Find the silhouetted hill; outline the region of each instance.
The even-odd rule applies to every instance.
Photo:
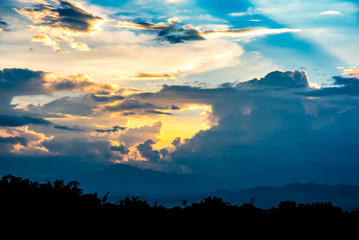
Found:
[[[195,174],[179,174],[165,173],[153,170],[146,169],[142,169],[122,164],[117,164],[105,170],[71,177],[74,180],[81,182],[82,187],[88,192],[96,192],[100,195],[110,192],[112,196],[124,194],[147,194],[153,196],[153,195],[186,193],[197,194],[212,191],[218,188],[224,184],[217,179]]]

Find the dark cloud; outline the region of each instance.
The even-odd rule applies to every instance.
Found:
[[[86,33],[94,30],[93,27],[98,21],[103,20],[102,18],[94,15],[86,11],[74,2],[65,0],[55,0],[56,5],[44,4],[46,3],[39,4],[35,4],[30,9],[29,7],[16,9],[19,13],[26,16],[36,24],[39,24],[45,26],[49,26],[55,28],[61,28],[66,29],[71,31],[82,32]]]
[[[106,96],[108,95],[91,95],[91,98],[96,102],[112,102],[122,100],[126,99],[122,96],[116,95]]]
[[[52,126],[56,129],[71,131],[85,131],[76,126],[72,128],[67,126],[55,124],[54,123],[49,121],[42,118],[39,118],[28,116],[8,115],[0,115],[0,127],[17,127],[31,125],[32,125]]]
[[[325,87],[318,90],[307,93],[305,93],[305,95],[316,96],[323,96],[342,95],[353,95],[351,96],[359,95],[359,79],[355,77],[346,78],[344,77],[338,76],[334,76],[333,78],[334,82],[332,87]]]
[[[97,129],[94,131],[102,133],[108,133],[120,131],[120,130],[123,131],[127,128],[125,127],[115,126],[111,129]]]
[[[293,72],[289,71],[283,72],[279,71],[275,71],[268,74],[263,78],[259,79],[259,80],[255,78],[255,79],[249,81],[238,83],[236,87],[251,86],[257,87],[262,86],[267,87],[271,87],[294,88],[308,88],[309,86],[309,82],[305,72],[303,71],[297,71],[297,70]]]
[[[166,112],[155,110],[147,110],[146,113],[158,115],[172,115],[174,114]]]
[[[198,88],[187,86],[172,86],[164,85],[160,91],[151,93],[142,93],[130,96],[135,99],[157,105],[162,102],[182,108],[188,104],[209,105],[212,109],[209,119],[216,119],[208,130],[202,130],[189,140],[182,142],[177,138],[173,144],[176,148],[173,152],[168,153],[175,164],[188,167],[195,172],[231,178],[238,184],[244,187],[262,184],[283,184],[287,182],[304,181],[319,181],[331,183],[346,182],[359,182],[355,169],[359,167],[356,157],[359,153],[359,146],[356,140],[359,136],[359,131],[356,125],[359,120],[359,101],[356,97],[358,80],[354,78],[347,78],[335,77],[335,90],[330,95],[327,88],[317,89],[310,88],[307,76],[303,71],[285,72],[275,71],[260,79],[255,79],[232,86],[207,89]],[[159,153],[153,152],[152,145],[149,143],[142,145],[142,152],[149,154],[148,158],[158,159]],[[336,93],[347,94],[345,98],[332,94]],[[315,94],[317,98],[309,97]]]
[[[80,136],[76,136],[68,137],[57,136],[53,140],[42,143],[51,153],[55,153],[59,156],[68,156],[77,157],[78,160],[90,162],[97,162],[108,163],[112,160],[116,159],[116,157],[111,149],[111,144],[109,141],[95,140],[90,139],[86,136],[84,137]]]
[[[0,70],[0,91],[7,95],[19,96],[24,95],[46,94],[47,92],[46,88],[44,87],[45,81],[44,77],[45,73],[41,71],[35,71],[28,69],[10,68],[12,69],[6,69]]]
[[[90,97],[86,95],[85,96],[75,97],[68,97],[68,96],[57,99],[45,104],[41,107],[44,110],[48,112],[57,113],[69,114],[74,115],[87,116],[91,116],[93,113],[93,109],[97,108],[97,104],[93,102],[91,97]]]
[[[24,146],[27,146],[28,144],[28,140],[26,138],[22,137],[0,137],[0,146],[5,146],[3,145],[9,144],[10,146],[18,144],[20,144]]]
[[[157,41],[163,41],[168,42],[172,44],[184,43],[185,42],[192,41],[205,40],[200,31],[194,28],[187,26],[183,26],[176,22],[171,22],[170,24],[162,23],[157,24],[148,22],[130,22],[122,21],[116,26],[123,27],[132,29],[149,30],[157,32]]]
[[[178,137],[174,139],[172,143],[173,146],[178,147],[181,143],[181,139],[182,138]]]
[[[105,109],[112,112],[121,111],[133,110],[138,109],[149,109],[158,108],[154,105],[149,103],[143,103],[139,102],[141,101],[128,99],[120,103],[113,105],[109,105],[105,106]]]
[[[150,139],[139,145],[138,144],[137,148],[140,153],[142,157],[152,162],[158,162],[161,158],[160,152],[156,150],[153,150],[153,149],[152,145],[156,144],[156,142]]]
[[[31,124],[40,125],[49,125],[53,124],[51,122],[41,118],[36,118],[28,116],[24,116],[8,115],[0,115],[0,126],[5,127],[14,127],[23,126]]]
[[[77,127],[72,127],[72,128],[67,126],[61,125],[57,125],[57,123],[54,127],[54,128],[64,130],[70,131],[81,132],[85,131],[85,130],[80,128],[76,126]]]
[[[114,151],[119,152],[124,155],[129,153],[130,151],[128,149],[127,150],[123,144],[119,146],[111,146],[111,150]]]
[[[71,92],[82,91],[86,93],[100,92],[105,90],[114,91],[113,87],[111,85],[92,82],[90,79],[83,75],[63,75],[55,73],[49,73],[41,71],[36,71],[28,69],[12,68],[8,68],[0,70],[0,107],[2,110],[11,109],[11,100],[16,96],[47,95],[51,95],[60,92]],[[53,101],[44,105],[43,109],[48,111],[68,114],[83,115],[87,116],[92,114],[92,109],[97,107],[99,105],[92,99],[91,94],[87,94],[82,97],[64,97]]]
[[[114,112],[124,112],[123,115],[126,116],[138,114],[142,115],[151,114],[167,115],[171,115],[171,113],[161,112],[163,111],[158,111],[158,109],[166,109],[169,107],[164,107],[145,102],[138,101],[138,100],[131,99],[127,99],[119,103],[107,105],[104,107],[107,111]]]
[[[10,31],[8,27],[9,26],[8,23],[2,20],[1,19],[0,17],[0,32],[3,31]]]
[[[161,41],[167,41],[172,44],[184,43],[185,42],[192,41],[205,40],[205,39],[202,35],[201,37],[201,32],[196,29],[188,27],[180,27],[176,24],[174,23],[167,27],[162,29],[158,32],[158,39]]]

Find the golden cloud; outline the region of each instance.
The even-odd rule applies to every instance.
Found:
[[[27,17],[34,24],[29,27],[39,33],[35,34],[32,40],[34,42],[40,42],[45,46],[51,46],[55,52],[61,52],[60,43],[64,43],[73,49],[80,51],[89,51],[90,49],[85,43],[77,42],[73,38],[77,36],[85,36],[97,31],[98,31],[104,19],[94,15],[86,10],[79,4],[74,1],[68,0],[52,0],[52,4],[50,4],[46,1],[42,1],[42,4],[31,1],[29,2],[35,4],[31,7],[26,7],[15,9],[19,14]]]
[[[140,80],[145,80],[162,79],[177,79],[177,77],[176,76],[171,74],[155,73],[137,73],[133,78],[133,79]]]
[[[49,92],[73,92],[80,91],[88,93],[94,93],[104,91],[109,92],[113,92],[118,88],[112,84],[106,83],[98,83],[94,82],[86,75],[82,74],[72,75],[68,75],[56,73],[45,73],[44,78],[45,82],[44,83],[44,88]]]
[[[344,70],[344,75],[347,75],[352,77],[359,78],[359,68],[355,68],[357,67],[349,69]]]
[[[20,127],[14,127],[4,128],[0,129],[0,137],[2,140],[0,144],[0,153],[3,152],[25,153],[34,152],[48,152],[48,149],[42,145],[43,142],[52,140],[54,138],[53,136],[47,137],[41,133],[37,133],[28,129],[28,126],[22,126]]]

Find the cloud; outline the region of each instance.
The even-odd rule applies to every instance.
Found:
[[[127,99],[123,101],[118,103],[106,105],[105,108],[108,111],[115,112],[119,112],[131,110],[142,109],[148,109],[161,108],[159,107],[149,103],[142,103],[139,101],[137,100]]]
[[[143,116],[146,115],[172,115],[172,113],[161,111],[158,110],[173,110],[172,107],[166,106],[155,105],[151,103],[146,102],[142,102],[138,100],[134,99],[127,99],[123,101],[118,101],[102,106],[103,109],[106,113],[106,111],[111,112],[122,112],[124,116],[135,115]]]
[[[0,32],[6,31],[10,31],[8,28],[8,23],[2,20],[1,19],[0,17]]]
[[[120,130],[123,131],[127,128],[125,127],[115,126],[111,129],[97,129],[94,131],[102,133],[108,133],[120,131]]]
[[[234,17],[241,17],[245,16],[250,15],[262,14],[263,13],[261,9],[250,7],[246,10],[248,11],[242,12],[236,12],[228,14],[229,16]]]
[[[164,28],[168,28],[170,26],[166,23],[157,23],[157,24],[149,22],[142,22],[124,21],[120,21],[115,25],[116,27],[133,29],[148,30],[159,30]]]
[[[48,149],[48,151],[59,156],[67,156],[67,158],[74,157],[78,160],[82,161],[91,162],[110,163],[110,161],[118,159],[115,152],[111,150],[111,142],[107,140],[92,139],[87,136],[83,136],[79,135],[77,136],[75,135],[70,137],[68,136],[57,136],[51,141],[46,142],[42,145]]]
[[[123,143],[122,145],[118,146],[112,146],[111,149],[113,151],[119,152],[124,155],[128,154],[130,151],[124,147]]]
[[[0,104],[5,105],[3,107],[10,106],[10,101],[14,96],[18,96],[41,95],[41,94],[48,95],[61,92],[75,92],[79,91],[93,93],[104,91],[108,91],[112,92],[116,90],[112,85],[108,84],[95,83],[85,75],[80,74],[78,75],[68,75],[38,71],[28,69],[14,68],[8,68],[0,70],[0,93],[2,94]]]
[[[51,122],[41,118],[36,118],[28,116],[24,116],[6,115],[2,115],[1,113],[0,118],[0,126],[3,127],[17,127],[31,124],[40,125],[49,125],[53,124]]]
[[[283,72],[279,71],[275,71],[268,74],[263,78],[259,79],[254,79],[249,81],[243,82],[237,84],[236,87],[249,86],[253,86],[257,87],[262,86],[274,87],[293,88],[308,88],[309,86],[309,80],[305,72],[296,70],[295,72],[289,71]]]
[[[74,115],[86,116],[90,116],[92,115],[94,111],[98,106],[92,99],[92,98],[87,95],[85,96],[75,97],[71,97],[67,96],[56,99],[41,106],[41,109],[47,112],[52,113],[58,113]]]
[[[75,41],[73,37],[86,35],[97,31],[99,26],[104,19],[87,11],[79,4],[74,1],[68,0],[55,0],[50,3],[48,1],[34,2],[32,7],[15,8],[15,11],[31,20],[34,25],[30,27],[40,33],[35,34],[32,40],[34,42],[41,42],[43,45],[52,47],[54,51],[59,52],[63,51],[59,44],[63,42],[73,49],[80,51],[88,51],[91,49],[84,43]]]
[[[172,115],[174,114],[166,112],[155,110],[146,110],[146,113],[158,115]]]
[[[357,165],[355,158],[358,149],[354,140],[359,136],[356,126],[356,122],[359,117],[358,102],[353,93],[358,93],[357,84],[358,80],[353,78],[343,78],[335,77],[335,90],[349,93],[345,98],[332,94],[328,94],[325,87],[318,89],[312,88],[304,71],[276,71],[268,74],[264,77],[217,88],[199,88],[187,86],[172,86],[164,85],[160,92],[132,94],[131,98],[157,105],[164,101],[168,104],[177,106],[181,109],[194,105],[210,105],[212,110],[207,117],[215,120],[209,129],[200,131],[191,138],[183,141],[179,138],[173,141],[173,149],[164,154],[158,149],[153,149],[155,139],[151,138],[144,140],[139,151],[144,159],[153,159],[160,162],[165,158],[170,160],[169,165],[186,166],[194,172],[231,178],[243,187],[261,184],[282,184],[289,181],[333,181],[333,176],[344,181],[359,181],[354,170]]]
[[[0,155],[19,154],[39,154],[48,153],[49,151],[43,144],[53,139],[53,136],[47,137],[41,133],[37,133],[33,131],[29,130],[27,126],[19,126],[21,127],[0,128]]]
[[[162,123],[160,122],[155,122],[152,126],[148,125],[136,128],[127,128],[126,131],[121,134],[119,138],[119,142],[121,142],[125,143],[126,148],[129,148],[145,141],[149,139],[156,140],[160,134],[161,129],[162,127]]]
[[[142,157],[152,162],[157,162],[161,159],[160,152],[156,150],[153,150],[152,144],[153,146],[156,142],[150,139],[139,145],[138,144],[137,148]]]
[[[134,77],[134,79],[143,80],[161,79],[177,79],[177,77],[176,76],[171,74],[155,73],[137,73]]]
[[[237,29],[219,30],[215,30],[203,31],[202,34],[205,38],[224,37],[238,37],[236,38],[243,37],[252,37],[269,35],[274,34],[278,34],[292,32],[299,32],[302,30],[298,29],[294,29],[282,28],[276,29],[261,28],[257,29]]]
[[[323,11],[319,14],[324,15],[341,15],[343,14],[339,11],[329,10],[325,11]]]
[[[172,44],[184,43],[185,42],[191,41],[206,40],[201,35],[200,31],[190,26],[180,26],[177,21],[170,21],[170,24],[164,23],[157,23],[157,24],[149,22],[137,22],[125,21],[121,21],[115,26],[133,29],[145,30],[149,30],[156,31],[157,35],[157,40],[162,41],[166,41]]]
[[[333,85],[334,86],[328,87],[324,87],[316,91],[305,93],[305,95],[312,96],[321,96],[342,95],[350,95],[354,96],[359,95],[359,78],[354,77],[350,77],[348,78],[339,76],[335,76],[331,78],[334,80]]]
[[[82,132],[86,130],[83,129],[78,128],[80,127],[74,127],[72,128],[67,126],[59,125],[55,124],[54,128],[64,130],[78,132]]]
[[[214,30],[205,30],[203,31],[198,28],[195,28],[189,25],[179,26],[179,22],[177,21],[170,22],[170,24],[163,23],[137,22],[124,21],[120,21],[116,26],[125,28],[141,30],[149,30],[156,31],[157,35],[157,39],[161,41],[166,41],[172,44],[182,43],[192,41],[205,40],[209,38],[226,37],[252,37],[268,35],[273,34],[278,34],[290,32],[299,32],[302,30],[296,29],[290,29],[286,28],[274,29],[263,28],[253,29],[236,29]]]
[[[345,75],[357,78],[359,79],[359,68],[355,68],[351,69],[345,69],[344,71],[344,75]]]
[[[79,4],[74,1],[66,0],[56,0],[53,1],[56,5],[45,4],[48,2],[43,0],[43,3],[39,3],[35,4],[32,8],[27,7],[16,9],[17,12],[27,17],[35,24],[44,26],[48,26],[52,28],[57,28],[73,32],[82,32],[87,33],[95,31],[97,23],[103,19],[88,12],[82,8]]]
[[[96,102],[112,102],[120,100],[124,100],[125,98],[123,96],[117,95],[106,95],[94,94],[90,96],[92,97],[91,98]]]

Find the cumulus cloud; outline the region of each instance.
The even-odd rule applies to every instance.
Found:
[[[143,158],[147,159],[149,161],[154,162],[158,162],[161,158],[160,153],[158,150],[154,150],[152,146],[152,144],[153,146],[156,142],[150,139],[139,145],[138,144],[137,148]]]
[[[356,96],[354,95],[359,95],[359,78],[354,77],[350,77],[348,78],[339,76],[335,76],[331,78],[334,80],[333,85],[334,86],[328,87],[324,87],[319,90],[311,92],[304,94],[311,96],[321,96],[340,95],[351,95]]]
[[[296,70],[295,72],[289,71],[283,72],[279,71],[275,71],[268,74],[263,78],[259,79],[255,79],[244,82],[238,83],[235,87],[239,88],[243,86],[252,86],[256,87],[263,86],[285,88],[308,88],[309,86],[309,81],[305,72]]]
[[[160,160],[165,156],[178,165],[187,166],[195,172],[230,177],[244,186],[248,186],[246,181],[250,181],[253,185],[266,182],[272,184],[282,184],[289,181],[328,181],[331,175],[344,181],[359,181],[353,170],[357,165],[355,158],[357,145],[353,140],[359,136],[356,126],[356,122],[359,117],[357,98],[351,97],[358,93],[357,83],[359,79],[353,78],[334,77],[334,87],[328,88],[323,87],[319,89],[311,88],[309,80],[304,71],[283,72],[275,71],[259,79],[254,79],[234,85],[224,87],[208,89],[185,86],[172,86],[164,85],[159,92],[134,94],[131,98],[157,105],[164,101],[168,104],[172,104],[181,108],[195,104],[211,106],[212,110],[210,117],[217,119],[209,129],[200,131],[194,137],[182,142],[179,137],[172,142],[175,149],[162,155],[160,150],[153,149],[155,140],[143,142],[140,148],[144,158]],[[333,89],[336,93],[328,93],[328,89]],[[331,169],[327,172],[323,172],[322,168]],[[338,93],[343,94],[344,98],[340,97]]]

